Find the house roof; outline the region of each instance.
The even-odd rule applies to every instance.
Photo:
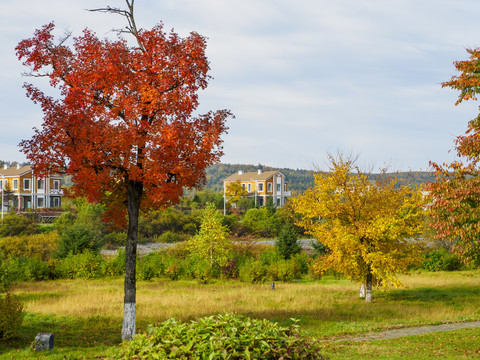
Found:
[[[12,166],[6,169],[4,168],[0,168],[0,176],[10,177],[11,176],[19,176],[29,172],[32,171],[32,167],[30,165],[26,165],[19,168],[16,167],[18,166]]]
[[[265,181],[272,177],[278,173],[282,174],[281,171],[276,170],[278,171],[267,171],[259,173],[257,172],[247,172],[239,174],[238,172],[232,175],[231,175],[224,180],[225,182],[242,181],[250,181],[254,180],[259,181]]]

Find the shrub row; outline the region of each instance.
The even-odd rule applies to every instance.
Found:
[[[195,279],[202,283],[208,282],[214,278],[238,278],[243,281],[253,283],[259,283],[267,281],[291,281],[299,278],[308,272],[308,265],[309,259],[307,255],[299,254],[286,261],[274,250],[268,250],[260,254],[257,260],[253,254],[238,253],[224,266],[212,266],[209,262],[190,254],[186,254],[181,248],[173,251],[160,251],[149,254],[137,260],[137,279],[142,280],[149,280],[160,277],[165,277],[172,280],[185,279]],[[2,274],[2,282],[8,284],[17,281],[31,281],[64,278],[70,279],[79,278],[88,279],[123,275],[125,266],[125,253],[122,249],[115,257],[106,258],[99,254],[91,251],[87,251],[76,255],[71,254],[63,259],[56,259],[52,258],[48,261],[41,261],[40,259],[23,256],[10,258],[0,263],[0,274]]]

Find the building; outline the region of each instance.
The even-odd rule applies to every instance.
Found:
[[[273,199],[273,204],[279,207],[285,204],[287,198],[291,196],[291,192],[287,190],[287,185],[284,174],[280,171],[265,171],[259,170],[256,172],[246,172],[240,171],[237,173],[230,176],[224,180],[224,194],[227,194],[227,188],[230,183],[239,183],[246,192],[246,197],[254,199],[256,206],[260,207],[265,206],[269,197]],[[224,200],[228,202],[228,198]]]
[[[31,166],[19,166],[19,165],[8,167],[5,165],[0,171],[0,187],[2,195],[4,210],[7,208],[6,204],[19,212],[29,209],[44,208],[52,208],[61,206],[61,200],[63,193],[61,186],[62,177],[59,175],[50,175],[47,177],[37,177],[33,172]]]

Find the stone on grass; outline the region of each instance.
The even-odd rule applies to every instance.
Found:
[[[37,334],[33,345],[33,350],[37,352],[43,351],[46,350],[52,350],[54,345],[54,334],[50,333],[39,333],[41,334]]]

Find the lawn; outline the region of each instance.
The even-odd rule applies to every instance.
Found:
[[[274,291],[269,284],[254,285],[233,281],[218,281],[204,286],[193,281],[173,281],[162,279],[138,283],[137,299],[138,309],[137,317],[139,330],[145,329],[147,324],[160,322],[172,317],[184,321],[211,314],[230,312],[258,318],[266,318],[286,325],[290,323],[290,318],[299,318],[302,332],[322,341],[325,351],[332,359],[361,358],[399,358],[406,354],[415,354],[415,358],[429,359],[439,356],[445,358],[479,357],[480,330],[464,330],[440,334],[432,334],[385,341],[355,343],[334,341],[343,336],[400,327],[474,320],[480,320],[480,271],[465,271],[461,272],[428,272],[414,273],[400,279],[410,288],[393,290],[389,292],[374,292],[374,302],[368,305],[358,298],[358,286],[344,279],[326,278],[315,281],[302,281],[294,283],[277,283]],[[119,342],[123,303],[123,279],[116,278],[96,280],[63,280],[18,284],[13,291],[22,298],[27,313],[20,338],[13,341],[0,342],[0,358],[10,359],[39,358],[57,359],[93,358]],[[33,354],[28,347],[38,332],[51,332],[55,334],[55,350],[47,354]]]

